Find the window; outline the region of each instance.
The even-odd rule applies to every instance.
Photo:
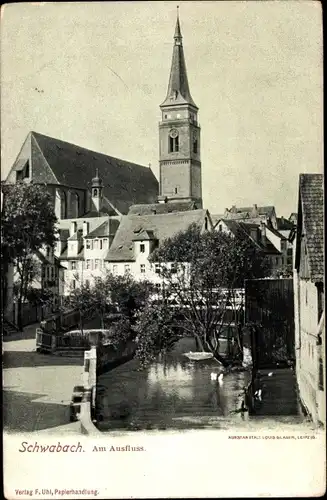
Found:
[[[86,261],[86,269],[91,269],[91,260],[89,259],[87,260]]]
[[[175,188],[175,194],[179,193],[178,192],[178,188],[176,186]]]
[[[178,152],[179,150],[179,138],[177,134],[177,137],[169,137],[169,153]]]
[[[176,263],[172,263],[171,266],[171,272],[172,274],[176,274],[177,272],[177,265]]]
[[[125,273],[129,273],[130,271],[130,265],[126,264],[124,267],[124,271]]]
[[[72,289],[75,290],[76,288],[76,280],[72,280],[71,283]]]
[[[161,264],[157,263],[155,265],[155,273],[159,273],[160,271],[160,265]]]
[[[117,274],[118,270],[118,265],[113,265],[113,274]]]
[[[95,264],[94,269],[99,269],[100,265],[100,263],[99,259],[95,259]]]
[[[145,253],[145,244],[140,244],[140,251],[141,253]]]
[[[99,240],[99,248],[102,249],[103,247],[103,240]]]
[[[141,264],[140,267],[140,269],[141,273],[145,273],[145,264]]]
[[[91,249],[91,241],[90,240],[86,240],[86,249]]]
[[[219,226],[219,231],[222,231],[223,229],[223,227],[221,223]]]
[[[26,178],[28,178],[30,175],[30,169],[29,162],[28,160],[25,167],[24,176]]]
[[[93,249],[98,249],[98,242],[99,244],[98,240],[94,240],[93,245]]]
[[[72,270],[76,270],[76,261],[71,261],[71,268]]]
[[[197,138],[194,138],[193,141],[193,153],[196,154],[198,153],[198,143]]]
[[[108,248],[108,239],[104,239],[103,242],[103,248],[106,248],[104,249]]]

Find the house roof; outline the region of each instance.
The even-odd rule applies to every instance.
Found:
[[[260,207],[260,206],[254,207],[256,206],[248,207],[235,207],[235,206],[230,209],[227,209],[224,215],[224,218],[241,219],[254,218],[262,216],[266,216],[270,219],[275,213],[275,206],[264,206]]]
[[[16,168],[21,168],[20,164],[29,153],[32,161],[32,182],[62,185],[85,190],[91,188],[91,183],[97,168],[100,177],[103,182],[103,194],[121,214],[127,214],[130,206],[136,203],[152,203],[157,200],[158,190],[158,182],[153,173],[149,168],[97,152],[57,139],[32,131],[28,136],[16,161],[12,170]],[[25,146],[28,141],[29,147]]]
[[[84,258],[84,247],[82,246],[77,256],[69,256],[68,258],[68,250],[66,246],[65,250],[60,254],[61,255],[57,258],[62,261],[65,260],[73,260],[71,261],[78,260],[83,260]]]
[[[214,228],[220,220],[223,219],[224,219],[224,214],[211,214],[211,218],[213,225]]]
[[[324,215],[323,174],[301,174],[299,181],[299,221],[297,242],[299,244],[302,234],[304,234],[307,250],[309,271],[311,280],[315,282],[323,281],[324,273]],[[296,250],[299,251],[300,244]]]
[[[194,210],[197,209],[196,203],[193,201],[184,202],[179,202],[158,203],[148,204],[137,204],[130,207],[128,214],[133,215],[145,215],[162,214],[176,212],[182,212],[190,210]]]
[[[231,232],[236,236],[240,238],[248,238],[262,251],[267,254],[280,255],[280,253],[269,240],[267,237],[261,239],[260,225],[253,223],[246,223],[239,221],[227,219],[219,219],[222,220]],[[253,238],[253,234],[252,233],[253,229],[256,230],[258,235],[259,235],[258,239]]]
[[[184,212],[180,212],[164,214],[148,215],[144,215],[140,216],[131,214],[122,217],[120,225],[105,260],[114,262],[123,261],[131,261],[135,260],[134,251],[134,238],[143,231],[152,232],[154,237],[160,242],[176,234],[181,231],[186,231],[190,225],[194,223],[201,227],[203,227],[208,211],[201,209]]]
[[[279,218],[278,216],[277,221],[277,229],[280,230],[290,230],[294,228],[295,226],[291,221],[283,217]]]
[[[83,232],[82,229],[79,229],[67,239],[70,241],[77,241],[81,240],[83,236]]]
[[[116,233],[117,229],[119,226],[119,221],[116,219],[111,219],[104,222],[99,226],[88,234],[87,233],[87,238],[89,239],[103,237],[107,237]]]
[[[139,232],[137,232],[136,236],[133,237],[133,241],[144,241],[146,240],[151,241],[156,240],[156,238],[153,231],[151,230],[142,230]],[[134,232],[135,234],[135,229]]]
[[[268,229],[270,231],[276,236],[282,240],[287,240],[287,238],[277,230],[273,227],[270,224],[269,226],[265,225]]]

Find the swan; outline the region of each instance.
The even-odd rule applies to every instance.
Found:
[[[223,380],[224,374],[222,373],[220,373],[218,377],[217,376],[218,381],[222,382]]]
[[[255,398],[260,400],[261,402],[262,398],[262,389],[258,389],[254,394],[254,396]]]
[[[273,376],[273,372],[271,372],[269,373],[268,374],[269,377]]]
[[[211,376],[211,380],[217,380],[218,378],[218,374],[213,372],[212,372],[210,376]]]

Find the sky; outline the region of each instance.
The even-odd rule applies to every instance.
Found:
[[[101,2],[8,4],[2,8],[1,57],[1,140],[2,178],[6,176],[17,155],[26,136],[31,130],[113,156],[151,167],[158,179],[160,105],[166,96],[171,62],[177,4],[179,8],[185,57],[191,94],[198,107],[201,133],[202,185],[204,206],[215,214],[222,214],[227,206],[275,205],[278,215],[288,216],[297,209],[298,181],[300,173],[314,173],[323,171],[322,64],[322,17],[320,1],[287,1]]]

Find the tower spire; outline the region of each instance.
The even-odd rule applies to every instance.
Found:
[[[175,41],[175,45],[177,40],[180,40],[181,44],[182,42],[182,38],[180,26],[179,15],[179,6],[177,6],[177,17],[175,31],[174,37]]]
[[[166,99],[161,106],[168,106],[184,104],[189,104],[198,109],[191,96],[189,88],[182,39],[179,15],[179,7],[177,7],[177,16],[174,37],[174,42],[172,60],[170,75]]]

